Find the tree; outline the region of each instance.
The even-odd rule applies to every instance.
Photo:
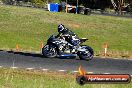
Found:
[[[78,0],[79,2],[79,6],[81,4],[86,7],[93,9],[100,9],[98,8],[102,9],[110,6],[111,5],[110,0]],[[67,0],[68,2],[68,4],[76,5],[77,1],[76,3],[77,0]],[[67,1],[65,0],[59,0],[62,1]]]
[[[1,1],[5,4],[12,5],[13,4],[13,0],[3,0]]]

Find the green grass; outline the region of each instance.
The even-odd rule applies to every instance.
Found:
[[[109,47],[109,51],[117,51],[122,52],[126,51],[131,52],[132,50],[132,18],[123,18],[107,16],[90,15],[90,16],[76,14],[56,13],[52,13],[47,11],[36,9],[22,7],[8,6],[0,5],[0,48],[3,49],[14,49],[16,44],[19,44],[20,46],[23,50],[27,50],[31,49],[36,51],[40,50],[40,43],[42,42],[46,43],[47,38],[52,34],[56,32],[57,34],[57,25],[62,23],[73,31],[81,38],[81,37],[85,37],[89,39],[90,40],[84,43],[85,44],[89,45],[94,48],[95,52],[102,51],[102,46],[104,43],[108,43]]]
[[[76,80],[75,75],[60,73],[58,73],[52,72],[54,73],[48,72],[33,71],[19,70],[14,69],[9,69],[1,68],[0,71],[0,88],[82,88],[82,86],[81,86],[77,84],[75,78]],[[128,84],[87,84],[83,86],[83,88],[130,88],[132,87],[132,83]]]

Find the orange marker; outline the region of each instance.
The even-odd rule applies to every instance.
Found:
[[[43,48],[44,44],[42,42],[40,45],[41,50]]]
[[[16,44],[16,50],[19,51],[19,46],[20,45]]]

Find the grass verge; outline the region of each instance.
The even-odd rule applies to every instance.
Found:
[[[21,49],[26,50],[39,51],[40,49],[40,44],[42,41],[45,45],[47,39],[51,34],[56,33],[57,33],[57,25],[61,23],[72,30],[73,31],[81,38],[81,37],[85,37],[89,39],[90,40],[84,43],[84,44],[88,45],[94,48],[94,52],[95,50],[97,56],[102,56],[102,53],[100,54],[99,52],[103,52],[103,48],[102,47],[104,43],[108,43],[109,47],[108,49],[109,53],[108,54],[111,52],[116,53],[117,51],[117,55],[112,55],[114,57],[123,57],[132,58],[132,23],[132,18],[124,18],[107,16],[103,16],[93,15],[89,16],[76,14],[56,13],[52,13],[41,9],[35,9],[23,7],[10,6],[0,5],[0,48],[3,49],[15,49],[16,44],[19,44]],[[109,57],[112,54],[108,55]],[[121,53],[124,52],[126,53]]]
[[[0,68],[0,88],[82,88],[82,87],[83,86],[78,85],[75,80],[75,75],[63,73],[51,72],[42,72],[34,70],[34,71],[21,70],[15,69]],[[88,84],[84,85],[83,88],[97,88],[97,87],[100,88],[131,88],[132,84],[132,82],[129,84]]]

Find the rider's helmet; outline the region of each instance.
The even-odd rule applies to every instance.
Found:
[[[61,33],[65,30],[65,29],[64,25],[60,24],[59,26],[58,24],[58,32]]]

